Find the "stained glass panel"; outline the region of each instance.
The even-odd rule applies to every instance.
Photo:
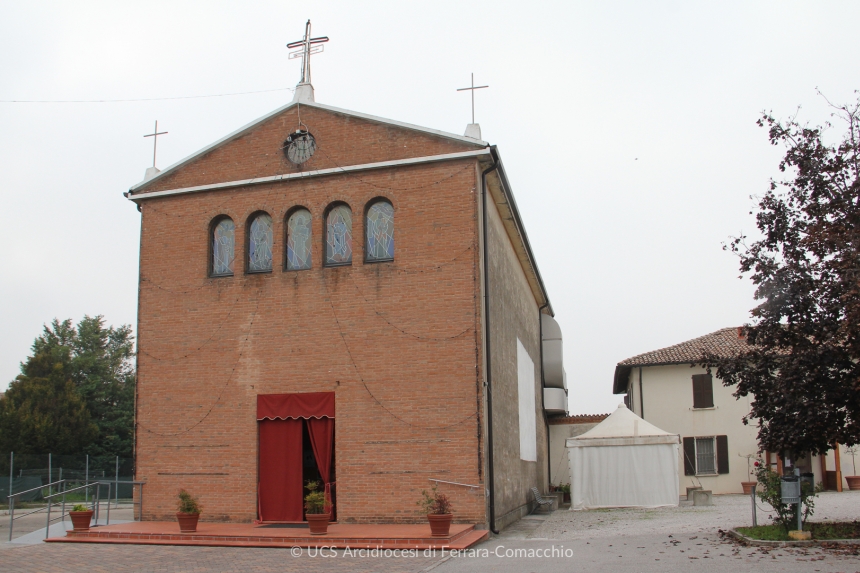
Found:
[[[213,275],[232,275],[234,271],[235,226],[232,220],[228,219],[223,219],[213,228],[213,260],[212,271]]]
[[[351,210],[345,205],[340,205],[331,209],[327,217],[326,234],[326,264],[338,264],[351,263],[352,259],[352,231]]]
[[[393,206],[386,201],[379,201],[369,208],[366,219],[366,246],[367,252],[366,256],[368,260],[388,260],[394,258],[394,213]]]
[[[253,272],[268,271],[272,269],[272,253],[273,239],[272,218],[267,214],[260,214],[253,219],[249,229],[249,254],[248,271]]]
[[[292,270],[311,269],[311,215],[309,211],[303,209],[295,212],[290,216],[288,221],[287,242],[287,269]]]

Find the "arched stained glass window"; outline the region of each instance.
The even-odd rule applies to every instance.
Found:
[[[394,207],[387,201],[381,200],[372,204],[367,212],[365,224],[366,238],[366,260],[373,261],[390,260],[394,258]]]
[[[326,220],[326,265],[350,264],[352,260],[352,221],[350,208],[345,205],[337,205],[329,211]]]
[[[305,209],[299,209],[292,213],[288,219],[287,228],[287,270],[302,270],[311,268],[311,215],[309,211]]]
[[[271,216],[265,213],[261,213],[253,218],[249,227],[248,234],[248,272],[260,272],[271,271],[272,267],[272,257],[273,235],[272,220]]]
[[[234,265],[235,226],[232,220],[228,218],[223,218],[213,226],[212,233],[212,276],[224,276],[233,275]]]

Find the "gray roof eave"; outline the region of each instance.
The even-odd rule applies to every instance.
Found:
[[[493,145],[491,149],[498,164],[497,171],[501,183],[501,188],[507,201],[513,217],[513,221],[524,247],[526,254],[550,315],[554,317],[554,311],[532,250],[525,227],[523,223],[500,155],[497,146]]]

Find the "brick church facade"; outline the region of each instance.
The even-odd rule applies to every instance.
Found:
[[[317,104],[309,85],[293,101],[133,187],[126,195],[141,210],[141,225],[136,416],[136,479],[145,481],[142,519],[172,519],[177,491],[183,487],[201,499],[203,521],[301,521],[302,483],[314,478],[330,484],[338,521],[346,523],[409,523],[426,521],[416,504],[420,490],[436,485],[452,499],[456,521],[502,528],[531,509],[530,486],[546,491],[548,485],[546,379],[540,332],[553,313],[496,149],[477,138],[450,134]]]

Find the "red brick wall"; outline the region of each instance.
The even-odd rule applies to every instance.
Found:
[[[214,150],[150,184],[141,193],[298,172],[480,149],[479,145],[456,141],[306,106],[294,107],[266,121],[240,137]],[[318,151],[312,158],[299,167],[286,160],[281,148],[287,136],[299,126],[299,112],[302,121],[316,139]]]
[[[484,482],[479,468],[477,354],[479,336],[474,159],[453,162],[299,180],[229,190],[159,198],[143,202],[138,341],[137,478],[145,480],[144,519],[172,518],[176,491],[182,486],[201,498],[204,520],[250,521],[256,518],[257,442],[256,394],[325,391],[336,392],[336,433],[335,456],[339,519],[346,522],[423,522],[415,502],[430,478],[476,484]],[[303,107],[301,116],[328,155],[318,152],[308,169],[325,167],[325,157],[337,157],[340,164],[392,159],[403,149],[412,156],[461,150],[465,147]],[[263,126],[262,130],[209,155],[152,187],[156,190],[284,172],[279,146],[294,123],[293,110]],[[395,205],[395,262],[363,264],[363,210],[369,199],[385,196]],[[348,202],[353,212],[353,266],[322,268],[323,210],[335,200]],[[284,215],[297,204],[307,207],[314,217],[312,270],[284,272]],[[246,219],[258,209],[268,212],[274,219],[274,272],[249,275],[242,273]],[[209,222],[223,213],[236,222],[236,274],[231,278],[208,278]],[[484,498],[454,486],[440,486],[453,499],[457,521],[485,522]],[[269,153],[272,163],[263,164],[262,154]]]

